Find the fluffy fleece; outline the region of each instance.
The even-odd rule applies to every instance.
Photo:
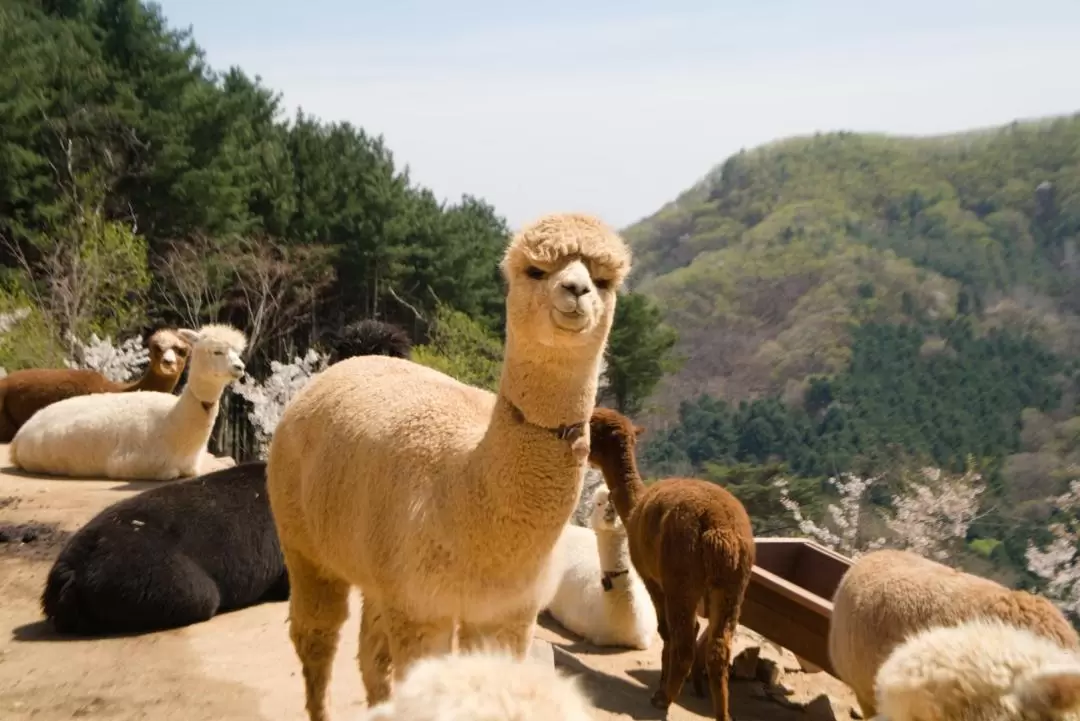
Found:
[[[938,626],[918,632],[896,648],[882,665],[876,676],[878,721],[1008,721],[1033,720],[1080,721],[1080,656],[1041,636],[995,619],[976,619],[953,626]]]
[[[67,398],[92,394],[138,391],[157,391],[172,394],[183,372],[191,346],[173,330],[162,329],[155,332],[148,341],[149,364],[143,376],[133,383],[119,383],[110,380],[97,371],[84,369],[27,369],[14,371],[0,380],[0,442],[9,443],[18,430],[39,410]]]
[[[123,479],[165,480],[198,475],[207,457],[206,446],[217,416],[220,397],[226,386],[243,375],[244,365],[240,357],[247,343],[243,333],[230,326],[213,324],[202,327],[199,332],[183,328],[177,333],[192,346],[188,381],[179,397],[164,392],[106,393],[64,399],[37,412],[18,432],[9,447],[12,463],[25,471],[58,475]]]
[[[631,559],[654,603],[663,648],[660,684],[650,700],[655,707],[665,709],[679,696],[695,660],[699,614],[709,619],[705,658],[715,717],[719,721],[729,721],[728,684],[732,644],[742,603],[755,559],[755,545],[749,517],[743,505],[722,486],[695,479],[665,479],[646,487],[637,469],[635,450],[637,436],[643,431],[624,416],[609,408],[597,408],[593,411],[590,462],[599,467],[611,492],[611,498],[627,529]]]
[[[560,540],[558,549],[563,572],[557,591],[547,609],[560,624],[597,646],[622,646],[640,649],[648,648],[656,633],[657,621],[653,604],[640,578],[630,563],[627,535],[606,487],[600,486],[592,493],[590,528],[567,525]]]
[[[844,575],[833,598],[833,609],[828,641],[830,658],[839,678],[852,688],[867,720],[875,714],[874,685],[878,669],[895,647],[911,635],[937,625],[953,625],[980,617],[996,618],[1020,628],[1026,628],[1067,648],[1080,648],[1080,638],[1059,610],[1048,599],[1023,591],[1011,590],[993,581],[956,570],[908,551],[883,550],[869,553],[859,558]]]
[[[365,717],[366,721],[588,721],[592,720],[591,705],[575,680],[559,674],[553,667],[530,661],[520,661],[505,653],[475,652],[463,655],[446,655],[423,658],[416,662],[395,689],[392,699],[371,708]]]
[[[88,635],[140,632],[177,627],[204,621],[221,612],[288,597],[288,581],[265,490],[265,464],[259,460],[149,490],[105,508],[70,538],[49,572],[41,601],[45,616],[60,633]]]
[[[600,363],[616,305],[616,292],[630,268],[630,250],[615,232],[594,218],[573,214],[548,216],[524,228],[510,243],[500,267],[508,284],[506,346],[498,394],[468,386],[436,370],[399,358],[373,356],[351,357],[334,364],[304,387],[284,411],[268,450],[268,490],[290,577],[290,634],[303,667],[309,718],[324,720],[326,686],[352,584],[364,594],[359,662],[369,703],[383,701],[391,691],[391,670],[398,679],[416,658],[450,652],[456,630],[460,647],[467,651],[486,641],[525,657],[539,612],[558,582],[551,554],[578,498],[588,451],[588,421],[595,401]]]

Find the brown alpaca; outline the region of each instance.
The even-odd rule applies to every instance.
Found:
[[[755,547],[750,520],[742,504],[723,487],[697,479],[669,478],[646,487],[638,474],[635,454],[636,436],[642,432],[626,417],[608,408],[596,407],[591,417],[590,463],[601,469],[617,510],[627,529],[631,562],[643,580],[655,606],[663,649],[660,683],[651,700],[654,707],[665,709],[678,697],[690,673],[695,656],[697,615],[709,618],[706,664],[716,720],[729,721],[728,678],[732,641],[755,559]]]
[[[150,356],[148,368],[141,378],[131,383],[119,383],[110,380],[97,371],[82,369],[28,369],[15,371],[0,380],[0,443],[9,443],[19,429],[39,410],[59,401],[81,395],[135,391],[156,391],[172,393],[185,367],[190,345],[172,330],[160,329],[151,336],[148,343]]]

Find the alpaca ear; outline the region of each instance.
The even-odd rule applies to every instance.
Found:
[[[640,438],[646,431],[645,427],[635,425],[633,428],[634,432],[635,438]]]
[[[177,335],[190,345],[194,346],[199,339],[199,335],[196,331],[186,328],[181,328],[177,330]]]
[[[1042,717],[1055,718],[1063,716],[1066,712],[1074,710],[1080,705],[1080,667],[1066,666],[1068,667],[1045,668],[1019,681],[1015,687],[1014,694],[1022,711]]]

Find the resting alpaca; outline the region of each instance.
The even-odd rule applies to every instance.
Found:
[[[14,371],[0,381],[0,443],[9,443],[21,426],[40,409],[67,398],[91,394],[137,391],[158,391],[171,394],[183,372],[190,347],[174,330],[162,329],[154,333],[148,341],[149,364],[145,373],[138,381],[131,383],[117,383],[94,370],[78,369],[27,369]]]
[[[558,550],[564,571],[557,592],[547,609],[560,624],[597,646],[624,646],[640,649],[648,648],[656,632],[657,621],[652,602],[640,578],[631,566],[626,532],[609,497],[609,490],[603,485],[593,492],[590,528],[567,525],[560,540]]]
[[[876,677],[878,721],[1011,721],[1031,720],[1080,721],[1080,655],[1040,636],[994,619],[977,619],[954,626],[939,626],[921,631],[898,646],[882,665]]]
[[[429,657],[416,661],[395,689],[392,699],[370,709],[364,721],[592,721],[591,705],[575,680],[559,674],[553,667],[530,661],[519,661],[504,653],[472,653],[465,655],[446,655]]]
[[[884,550],[868,553],[859,558],[843,576],[833,598],[833,610],[828,639],[830,658],[839,678],[855,692],[865,719],[875,715],[874,680],[880,666],[896,646],[912,634],[937,625],[952,625],[981,616],[996,618],[1022,628],[1027,628],[1067,648],[1080,648],[1080,638],[1058,609],[1047,599],[1022,591],[1011,590],[993,581],[956,570],[908,551]]]
[[[558,579],[550,555],[578,497],[588,450],[588,422],[596,395],[599,367],[616,303],[616,293],[630,267],[630,252],[619,236],[592,217],[571,214],[548,216],[522,230],[509,245],[500,267],[508,283],[506,346],[499,394],[467,386],[440,372],[406,360],[375,355],[339,361],[309,382],[284,410],[269,448],[268,491],[290,578],[290,634],[303,668],[308,714],[313,721],[325,719],[325,693],[350,585],[358,586],[364,599],[361,621],[360,665],[369,703],[383,701],[391,691],[390,671],[399,679],[416,657],[450,652],[457,622],[459,645],[466,651],[487,640],[521,658],[526,655],[540,608],[552,595]]]
[[[660,684],[652,698],[653,705],[664,710],[679,696],[694,662],[698,614],[709,619],[706,664],[716,720],[728,721],[728,676],[733,638],[755,558],[755,546],[749,517],[741,503],[721,486],[700,480],[677,478],[662,480],[646,487],[638,474],[635,454],[636,438],[640,431],[625,416],[605,407],[593,411],[590,462],[602,469],[614,503],[626,527],[632,563],[641,576],[655,605],[660,635],[664,642]]]
[[[288,597],[288,582],[265,490],[265,463],[258,460],[146,491],[105,508],[71,537],[50,570],[41,600],[44,614],[60,633],[88,635],[152,631],[202,622],[221,612]]]
[[[198,475],[209,457],[205,449],[217,415],[220,397],[226,386],[243,375],[244,365],[239,357],[247,343],[244,334],[230,326],[211,324],[196,332],[184,328],[177,333],[192,345],[188,382],[179,397],[160,392],[113,393],[74,397],[53,404],[36,413],[17,433],[10,446],[11,463],[25,471],[58,475],[127,479],[164,480]]]

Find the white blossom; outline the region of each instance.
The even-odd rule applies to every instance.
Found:
[[[90,342],[86,343],[70,334],[68,339],[73,349],[73,358],[64,360],[65,365],[69,368],[89,369],[97,371],[114,382],[125,382],[133,379],[140,374],[149,358],[149,352],[140,338],[135,336],[130,337],[118,346],[114,346],[110,337],[100,338],[91,332]]]
[[[964,539],[971,524],[978,517],[979,499],[984,489],[981,476],[972,471],[954,477],[943,473],[940,469],[927,467],[920,470],[922,481],[908,481],[902,494],[893,498],[893,512],[878,512],[891,536],[872,538],[865,526],[875,516],[865,497],[869,489],[881,480],[881,476],[864,478],[848,473],[827,479],[839,494],[839,502],[827,506],[823,524],[804,516],[797,502],[789,496],[786,480],[780,479],[773,483],[781,492],[780,503],[793,517],[803,535],[837,552],[856,558],[868,551],[889,547],[906,549],[940,561],[947,561],[957,541]]]
[[[269,442],[284,409],[293,396],[312,378],[326,368],[328,357],[310,347],[303,358],[295,357],[290,364],[271,360],[269,376],[262,382],[255,381],[249,374],[233,385],[234,391],[253,405],[248,418],[255,428],[260,446],[260,457],[265,457]]]
[[[1049,529],[1055,539],[1043,550],[1030,541],[1026,551],[1027,566],[1029,571],[1046,581],[1045,593],[1065,611],[1074,615],[1080,615],[1080,559],[1077,552],[1077,547],[1080,540],[1077,529],[1076,512],[1080,507],[1080,481],[1073,480],[1068,491],[1054,500],[1056,506],[1071,518],[1068,522],[1050,524]]]

